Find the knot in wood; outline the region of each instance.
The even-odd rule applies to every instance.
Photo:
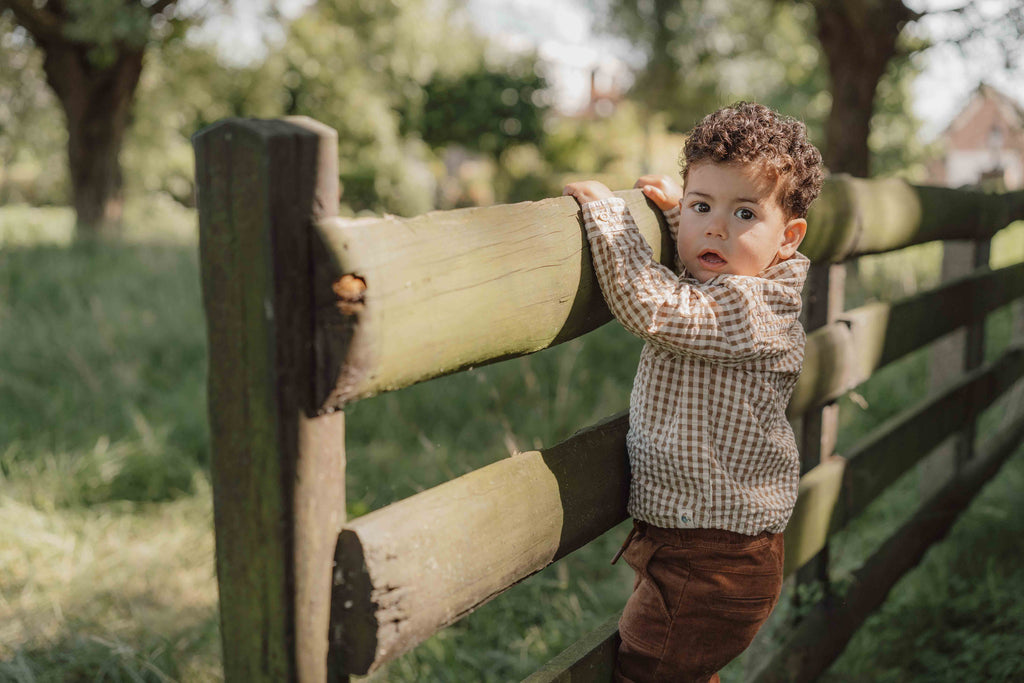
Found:
[[[337,298],[336,306],[341,313],[347,315],[357,314],[363,310],[366,285],[363,279],[351,274],[346,274],[332,284],[332,289]]]

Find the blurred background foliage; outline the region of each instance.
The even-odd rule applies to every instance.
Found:
[[[283,26],[283,38],[249,61],[225,60],[212,42],[189,39],[187,30],[166,31],[149,45],[121,157],[128,203],[167,197],[188,208],[193,202],[191,135],[222,117],[308,115],[339,130],[343,211],[411,215],[438,208],[539,198],[557,193],[565,173],[602,174],[624,186],[640,171],[674,172],[662,147],[670,146],[707,111],[737,99],[757,99],[807,121],[813,139],[820,139],[832,103],[810,6],[800,3],[681,0],[599,2],[604,30],[626,36],[646,57],[632,87],[605,111],[564,112],[556,108],[543,63],[535,54],[505,52],[476,31],[454,4],[424,0],[364,0],[360,3],[322,0]],[[0,13],[0,194],[7,203],[66,206],[71,200],[61,111],[46,82],[40,54],[10,13]],[[909,86],[918,72],[906,51],[892,62],[880,83],[870,145],[879,173],[907,173],[919,168],[927,149],[916,137],[919,124],[910,112]],[[100,48],[139,22],[135,14],[116,24],[99,15],[68,26],[70,36],[89,33]]]

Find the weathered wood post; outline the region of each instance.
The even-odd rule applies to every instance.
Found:
[[[209,358],[208,398],[211,429],[216,549],[225,678],[229,681],[326,681],[331,574],[334,546],[344,518],[344,413],[316,417],[314,390],[314,331],[313,252],[317,247],[314,221],[338,213],[337,139],[335,131],[308,118],[277,121],[223,120],[194,136],[200,229],[203,293],[208,328]]]
[[[826,262],[812,263],[805,287],[803,323],[808,333],[835,322],[843,312],[845,289],[845,265]],[[797,437],[801,459],[801,476],[833,455],[838,435],[838,405],[833,402],[809,411],[803,415]],[[827,591],[829,582],[828,565],[828,545],[819,554],[796,572],[797,585],[808,585],[819,584]],[[796,597],[798,603],[802,599],[799,593]]]
[[[929,353],[929,391],[936,392],[957,379],[965,373],[980,366],[984,357],[984,318],[958,330],[934,343]],[[975,424],[973,419],[965,428],[950,438],[938,448],[919,466],[919,489],[923,498],[927,498],[946,485],[973,455],[975,435]],[[989,266],[991,239],[944,242],[941,276],[943,282],[957,279],[970,274],[979,268]]]

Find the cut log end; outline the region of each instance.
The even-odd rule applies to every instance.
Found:
[[[367,674],[374,663],[378,642],[377,606],[372,601],[372,584],[363,555],[363,546],[357,534],[350,530],[343,530],[339,537],[335,554],[331,604],[330,657],[332,661],[332,668],[350,675],[362,675]]]

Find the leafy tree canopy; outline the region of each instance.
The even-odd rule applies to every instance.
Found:
[[[817,33],[819,19],[813,2],[711,0],[598,0],[605,31],[626,36],[642,48],[646,56],[632,93],[654,111],[667,112],[672,129],[686,131],[705,113],[739,99],[757,100],[807,122],[811,138],[826,151],[825,129],[833,108],[832,81]],[[912,164],[923,154],[922,146],[912,144],[921,123],[911,114],[910,86],[919,69],[908,56],[921,45],[905,36],[881,75],[880,98],[874,103],[875,131],[869,143],[882,162],[875,171],[889,171]],[[823,0],[822,6],[841,5]],[[867,137],[859,143],[867,150]]]
[[[668,113],[671,128],[685,132],[705,114],[723,104],[740,99],[754,99],[771,104],[786,103],[780,109],[812,121],[821,118],[827,109],[827,97],[820,94],[827,89],[827,78],[820,62],[820,52],[812,36],[813,17],[806,7],[739,0],[598,0],[602,30],[629,38],[645,54],[645,63],[639,70],[631,95],[655,111]]]
[[[518,138],[539,130],[524,105],[502,105],[501,94],[511,88],[531,102],[539,81],[524,80],[500,66],[482,70],[487,44],[447,3],[424,0],[366,0],[356,3],[339,0],[323,0],[291,25],[286,42],[268,58],[258,77],[281,85],[285,113],[310,115],[339,131],[340,169],[343,188],[342,202],[354,210],[386,211],[410,216],[433,208],[437,190],[434,181],[437,160],[429,145],[472,137],[472,132],[456,131],[433,116],[434,106],[427,102],[432,93],[437,97],[475,79],[476,87],[487,89],[498,82],[502,89],[480,100],[473,114],[476,126],[485,117],[499,124],[520,114]],[[505,143],[499,135],[482,150],[497,154],[512,137],[515,124],[506,123]],[[429,140],[423,141],[429,126]]]
[[[473,71],[455,76],[438,74],[424,86],[424,102],[417,115],[411,112],[407,124],[417,129],[427,143],[435,147],[442,147],[452,143],[497,158],[510,147],[526,142],[540,143],[544,136],[544,117],[547,110],[546,80],[539,74],[535,60],[525,58],[513,69],[496,70],[481,61]]]

